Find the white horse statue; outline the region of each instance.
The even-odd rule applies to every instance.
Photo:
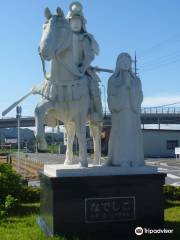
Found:
[[[36,88],[32,89],[34,94],[41,94],[43,97],[42,101],[38,104],[35,110],[36,132],[36,136],[38,144],[38,148],[42,151],[47,149],[47,142],[46,144],[44,129],[45,125],[55,127],[59,121],[63,121],[67,134],[67,143],[66,158],[64,164],[73,164],[73,143],[75,135],[77,136],[79,145],[79,152],[80,166],[88,168],[86,138],[86,127],[87,119],[89,120],[94,142],[94,161],[96,164],[99,162],[100,154],[101,120],[95,118],[92,112],[91,103],[92,105],[89,83],[91,79],[88,75],[86,70],[81,72],[74,61],[73,50],[73,32],[69,22],[65,18],[62,10],[58,6],[56,15],[52,15],[49,9],[45,10],[46,21],[43,26],[43,30],[39,48],[39,52],[43,60],[51,61],[51,69],[50,76],[46,76],[40,89]]]

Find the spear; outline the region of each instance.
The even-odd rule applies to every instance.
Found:
[[[15,102],[2,112],[2,116],[5,116],[6,115],[13,109],[23,101],[31,95],[33,91],[31,89],[28,93]],[[110,69],[103,68],[97,67],[91,67],[92,69],[98,72],[102,72],[113,73],[114,71]]]
[[[98,72],[105,72],[110,73],[114,73],[114,71],[110,69],[102,68],[95,66],[97,67],[92,67],[92,69]]]
[[[17,101],[15,102],[5,110],[2,112],[2,116],[4,116],[8,113],[14,108],[21,102],[31,95],[32,93],[32,91],[29,92]]]

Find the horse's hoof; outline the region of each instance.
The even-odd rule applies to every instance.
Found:
[[[99,162],[100,161],[93,161],[93,165],[98,166],[96,165],[100,165]]]
[[[48,146],[45,138],[41,136],[38,136],[37,134],[36,138],[38,149],[41,151],[47,151]]]
[[[88,165],[88,161],[82,160],[84,161],[80,161],[79,165],[81,166],[79,167],[86,167],[87,169]]]
[[[73,163],[73,161],[71,160],[65,160],[64,165],[72,165]]]
[[[93,160],[93,165],[101,165],[101,161],[100,157],[95,157]]]
[[[37,152],[40,153],[48,153],[48,150],[43,149],[39,149],[38,147]]]

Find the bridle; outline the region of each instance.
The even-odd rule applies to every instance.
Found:
[[[70,65],[66,63],[60,58],[58,59],[60,62],[66,69],[77,77],[81,77],[84,75],[75,71],[77,70]],[[44,77],[46,80],[50,80],[50,76],[47,75],[45,60],[43,58],[40,52],[39,48],[38,47],[38,52],[41,60],[43,72]]]
[[[40,50],[38,47],[38,52],[41,60],[43,72],[44,77],[47,81],[48,80],[51,78],[47,75],[46,68],[45,61],[42,56],[40,52]]]

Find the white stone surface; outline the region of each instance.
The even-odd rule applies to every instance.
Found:
[[[124,167],[124,168],[116,166],[117,167],[109,166],[97,166],[91,165],[87,168],[83,168],[76,164],[74,165],[70,165],[56,164],[54,165],[44,165],[44,174],[50,177],[74,177],[93,176],[107,176],[122,175],[145,174],[158,173],[156,167],[142,166],[144,167]]]
[[[81,4],[77,2],[73,2],[70,6],[67,18],[65,19],[63,11],[59,8],[57,8],[57,14],[52,14],[48,8],[45,9],[45,14],[46,20],[43,26],[42,36],[39,47],[39,52],[43,62],[46,60],[51,61],[51,71],[48,78],[45,73],[45,78],[41,86],[35,87],[33,89],[33,93],[42,95],[43,97],[42,101],[38,104],[35,110],[36,132],[37,143],[40,150],[46,150],[47,146],[44,134],[44,125],[55,127],[59,120],[63,122],[67,133],[67,147],[65,164],[73,164],[73,144],[75,132],[77,136],[79,145],[79,154],[81,165],[86,167],[88,166],[87,157],[86,134],[86,122],[89,115],[90,126],[92,131],[95,151],[94,156],[95,162],[98,162],[100,157],[100,144],[102,113],[102,107],[98,82],[99,79],[95,72],[90,66],[91,63],[99,52],[99,46],[92,34],[89,34],[86,30],[86,21],[83,14],[83,9]]]
[[[110,78],[108,82],[108,105],[112,115],[112,126],[110,136],[109,145],[108,160],[107,165],[119,166],[124,167],[133,166],[135,167],[144,165],[144,160],[143,147],[141,127],[140,114],[141,105],[143,98],[143,96],[140,79],[133,74],[132,69],[132,61],[130,55],[126,53],[121,53],[117,59],[116,68],[114,74]]]

